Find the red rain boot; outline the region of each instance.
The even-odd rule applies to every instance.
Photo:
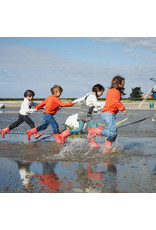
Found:
[[[112,147],[112,142],[105,140],[104,145],[104,152],[107,153],[111,153]]]
[[[3,139],[5,135],[5,133],[6,133],[10,131],[9,127],[7,127],[2,129],[1,128],[1,133]]]
[[[67,137],[71,135],[69,130],[67,129],[61,133],[60,136],[60,140],[62,144],[63,146],[64,144],[66,136]]]
[[[57,144],[61,143],[60,136],[60,134],[58,133],[53,135],[55,139]]]
[[[40,133],[33,133],[35,134],[31,134],[33,135],[35,139],[37,139],[44,134],[42,133],[38,134]]]
[[[37,133],[37,129],[35,128],[37,127],[33,128],[29,130],[26,131],[28,140],[30,140],[31,135],[35,133],[36,135]]]
[[[90,142],[89,147],[93,148],[94,147],[100,148],[101,146],[97,144],[96,145],[95,138],[93,137],[91,137],[91,141]]]
[[[102,135],[102,131],[103,127],[97,127],[95,128],[89,128],[88,131],[88,142],[92,141],[91,140],[91,136],[96,135]]]

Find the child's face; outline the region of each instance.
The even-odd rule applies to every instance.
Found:
[[[30,102],[33,98],[33,96],[28,96],[26,97]]]
[[[102,89],[101,91],[97,91],[97,94],[99,98],[103,93],[104,91]]]
[[[54,94],[56,97],[60,97],[61,96],[61,92],[60,91],[56,91],[58,92],[54,92],[56,93]]]
[[[125,83],[123,79],[120,85],[119,83],[119,87],[122,88],[123,88]]]

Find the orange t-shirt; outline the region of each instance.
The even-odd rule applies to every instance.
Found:
[[[44,107],[45,105],[45,109],[42,111],[46,113],[56,114],[60,106],[64,107],[73,106],[73,103],[72,102],[68,103],[63,103],[60,99],[53,95],[52,95],[48,97],[45,100],[34,108],[38,109],[37,110]]]
[[[106,96],[106,102],[102,110],[102,112],[107,112],[117,114],[119,110],[122,111],[126,110],[125,109],[125,108],[121,102],[120,103],[121,96],[120,92],[118,92],[120,91],[114,88],[112,88],[108,90]]]

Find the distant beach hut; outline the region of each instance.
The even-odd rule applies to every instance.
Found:
[[[152,92],[155,99],[156,99],[156,92]]]

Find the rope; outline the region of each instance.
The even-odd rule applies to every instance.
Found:
[[[127,120],[139,109],[144,103],[151,94],[151,90],[153,89],[150,89],[146,97],[144,98],[140,104],[129,116],[122,120],[116,123],[116,126],[120,126],[119,125]]]
[[[117,128],[122,128],[133,124],[138,123],[153,117],[153,115],[149,116],[145,118],[132,122],[125,125],[120,126]],[[105,129],[105,124],[100,123],[96,123],[99,125],[97,126],[103,126]]]
[[[122,128],[133,124],[141,122],[145,120],[153,117],[153,115],[151,116],[149,116],[145,118],[138,120],[134,122],[132,122],[128,124],[120,126],[117,128]]]
[[[129,116],[122,120],[116,123],[116,126],[118,126],[122,123],[126,121],[140,108],[151,94],[151,90],[153,89],[150,89],[147,94],[146,96],[139,105]],[[154,116],[152,115],[153,116],[149,116],[147,117],[134,122],[118,127],[120,128],[121,127],[125,127],[132,124],[138,123],[145,120],[150,118]],[[98,123],[98,126],[104,126],[104,124]]]

